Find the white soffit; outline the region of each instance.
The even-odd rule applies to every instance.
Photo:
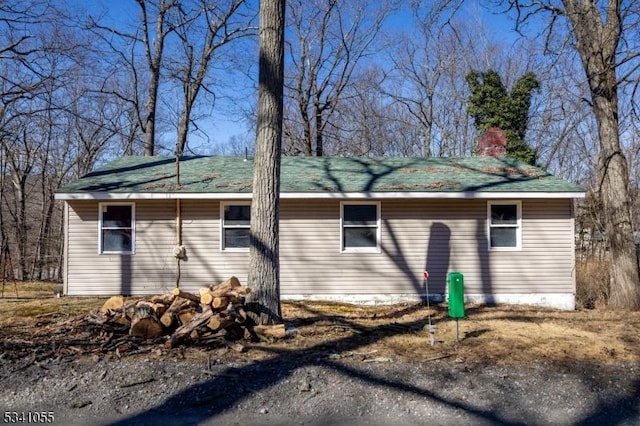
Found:
[[[585,198],[585,192],[383,192],[349,193],[327,192],[325,193],[280,193],[280,199],[533,199],[550,198],[554,199]],[[54,196],[58,200],[130,200],[203,199],[246,200],[253,198],[251,193],[114,193],[102,192],[86,193],[59,193]]]

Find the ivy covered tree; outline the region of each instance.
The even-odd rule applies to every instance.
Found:
[[[477,131],[481,134],[490,128],[495,127],[505,131],[507,139],[507,155],[534,165],[537,159],[536,150],[530,147],[524,140],[527,127],[530,104],[533,91],[539,88],[539,83],[534,73],[530,72],[523,75],[515,84],[509,93],[505,87],[499,74],[492,69],[485,72],[479,72],[474,70],[467,75],[466,80],[471,92],[468,110],[474,120]]]

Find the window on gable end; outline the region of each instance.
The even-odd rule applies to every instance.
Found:
[[[99,254],[134,254],[135,232],[135,209],[133,203],[99,203]]]
[[[221,250],[238,251],[245,251],[249,249],[250,239],[250,230],[251,208],[250,203],[221,203]]]
[[[505,201],[495,202],[488,202],[488,228],[489,250],[520,250],[522,246],[521,201]]]
[[[380,248],[380,202],[343,202],[341,205],[341,252],[379,252]]]

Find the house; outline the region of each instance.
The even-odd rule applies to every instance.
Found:
[[[280,219],[281,294],[283,299],[316,299],[374,303],[420,300],[427,294],[436,299],[445,297],[447,273],[455,271],[464,275],[465,296],[468,301],[534,304],[573,310],[575,290],[574,199],[584,197],[584,190],[541,169],[504,157],[478,155],[470,158],[388,158],[282,157]],[[65,202],[65,233],[64,294],[71,295],[155,294],[173,289],[179,281],[180,288],[193,291],[234,274],[246,283],[253,165],[250,159],[230,157],[188,157],[180,160],[180,184],[177,183],[175,157],[122,157],[60,189],[55,197]],[[423,271],[429,271],[428,284],[423,279]]]

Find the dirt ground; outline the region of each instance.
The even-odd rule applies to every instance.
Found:
[[[241,353],[218,341],[167,349],[162,338],[148,341],[126,336],[109,335],[84,319],[107,299],[55,297],[56,285],[20,284],[17,289],[7,285],[0,301],[0,406],[5,423],[103,424],[343,424],[512,424],[640,424],[640,312],[562,311],[526,306],[497,307],[466,305],[466,317],[457,321],[449,318],[446,305],[407,304],[375,307],[312,302],[282,304],[288,337],[281,340],[242,343],[246,349]]]

